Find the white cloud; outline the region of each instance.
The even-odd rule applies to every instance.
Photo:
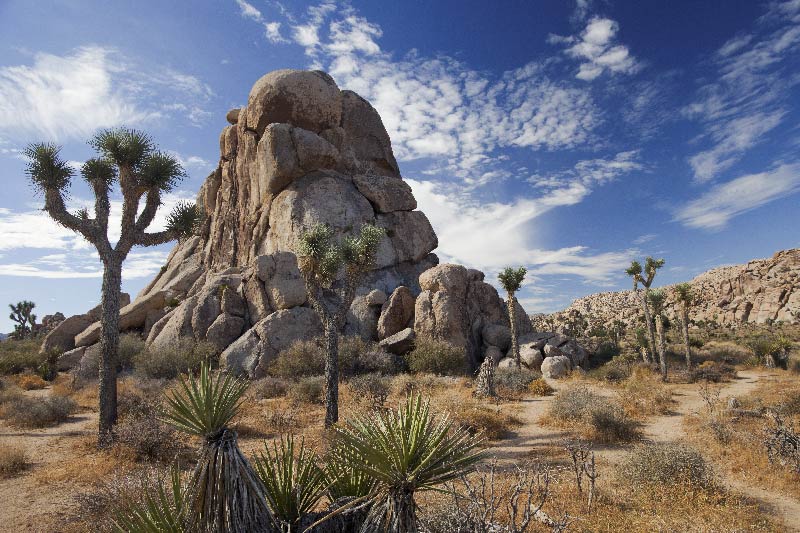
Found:
[[[256,8],[251,4],[243,0],[236,0],[237,5],[240,7],[242,16],[253,20],[257,22],[262,22],[263,18],[262,13]]]
[[[213,96],[211,89],[196,77],[170,69],[137,66],[111,49],[97,46],[85,46],[63,56],[41,53],[35,54],[32,65],[7,66],[0,68],[0,133],[14,139],[44,138],[50,140],[87,137],[98,128],[138,124],[161,119],[175,111],[183,111],[191,120],[198,121],[205,117],[201,105]]]
[[[42,210],[15,211],[5,208],[0,208],[0,251],[15,250],[15,256],[24,251],[35,257],[23,263],[19,262],[0,264],[0,275],[34,277],[65,278],[83,278],[96,277],[102,274],[99,259],[92,245],[75,233],[57,224]],[[164,263],[168,252],[161,249],[133,249],[124,265],[123,275],[126,279],[146,277],[156,272]],[[164,195],[162,205],[148,231],[155,232],[165,229],[167,215],[179,201],[192,201],[195,195],[182,191]],[[109,219],[109,237],[113,245],[118,239],[120,234],[122,202],[116,199],[111,201],[111,211]],[[84,206],[92,213],[92,201],[81,199],[72,199],[68,208],[73,211]]]
[[[568,45],[564,52],[569,56],[581,61],[576,78],[591,82],[605,72],[631,74],[639,70],[640,66],[638,62],[630,53],[628,47],[614,42],[619,26],[616,21],[602,17],[593,17],[588,22],[584,30],[580,36],[565,37],[554,35],[549,36],[549,43]],[[582,3],[588,10],[588,3],[579,2],[579,8]]]
[[[772,201],[800,191],[800,164],[783,164],[770,171],[742,176],[720,185],[714,187],[676,212],[675,219],[688,227],[715,230],[722,229],[734,217]]]
[[[286,43],[291,42],[281,35],[281,22],[269,22],[264,24],[265,30],[265,34],[268,40],[274,43]]]
[[[737,35],[721,46],[713,58],[713,64],[716,68],[716,80],[699,88],[697,99],[684,109],[684,114],[701,122],[705,130],[701,139],[710,141],[711,146],[690,157],[688,161],[694,173],[695,181],[702,183],[713,179],[737,162],[749,149],[766,139],[768,134],[781,124],[787,113],[787,99],[800,78],[794,74],[788,61],[800,48],[800,7],[797,1],[772,4],[766,15],[760,19],[751,33]],[[709,75],[704,71],[703,80]]]

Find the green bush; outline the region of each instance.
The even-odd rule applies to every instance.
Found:
[[[134,358],[145,349],[145,341],[137,334],[122,334],[120,336],[118,354],[118,365],[120,369],[129,369],[133,367]]]
[[[71,414],[75,412],[77,406],[75,402],[66,396],[40,397],[17,396],[4,405],[4,415],[10,424],[17,427],[32,428],[39,428],[53,426],[66,421]]]
[[[422,337],[416,340],[414,349],[407,356],[408,367],[411,371],[417,373],[422,372],[440,375],[464,375],[466,371],[466,355],[464,350],[444,341],[440,341]]]
[[[188,339],[183,339],[176,345],[158,349],[150,347],[140,352],[133,357],[133,365],[136,372],[142,376],[159,379],[172,379],[183,373],[189,372],[194,373],[200,369],[201,363],[206,362],[215,363],[216,353],[216,348],[213,344],[206,342],[198,342]]]
[[[524,368],[517,369],[513,367],[511,368],[498,368],[495,373],[494,383],[496,388],[501,392],[506,391],[514,393],[522,393],[527,392],[530,384],[535,380],[541,378],[541,373],[530,369]]]
[[[604,442],[629,441],[636,437],[638,433],[636,422],[629,417],[618,403],[597,394],[582,386],[573,386],[556,394],[550,405],[549,416],[555,423],[581,424],[592,432],[592,438]]]
[[[294,403],[312,403],[321,404],[323,400],[325,384],[325,380],[323,376],[312,376],[299,379],[297,382],[291,385],[288,391],[288,396]]]
[[[637,446],[619,468],[620,477],[633,486],[648,486],[655,487],[667,485],[676,486],[690,485],[696,487],[708,489],[714,487],[714,476],[711,468],[699,452],[685,445],[676,443],[652,443]]]
[[[269,365],[268,372],[271,376],[286,379],[297,379],[303,377],[323,375],[325,366],[325,352],[322,338],[318,338],[307,341],[303,340],[295,342],[288,349],[281,351]]]
[[[0,343],[0,374],[14,374],[22,372],[26,370],[36,371],[46,359],[38,354],[41,344],[41,339],[12,340],[8,339]]]

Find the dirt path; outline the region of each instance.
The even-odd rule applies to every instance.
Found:
[[[547,446],[557,445],[567,433],[540,425],[538,420],[546,411],[552,397],[524,399],[522,409],[517,415],[523,423],[513,436],[490,450],[490,455],[502,463],[511,464],[516,461],[528,459]],[[659,442],[679,440],[685,435],[683,420],[705,409],[705,402],[700,394],[698,385],[676,385],[673,390],[676,404],[673,412],[669,415],[653,417],[641,428],[646,441]],[[716,468],[728,488],[758,501],[765,510],[781,518],[789,531],[800,531],[800,502],[783,494],[748,484],[733,477],[720,468]],[[734,396],[743,397],[755,389],[760,381],[768,375],[756,370],[740,370],[737,379],[723,386],[720,398]],[[630,446],[613,446],[595,447],[597,457],[607,464],[616,464],[629,453]],[[554,389],[564,388],[564,384],[553,382]],[[597,389],[597,392],[608,394],[606,390]]]
[[[70,461],[74,450],[75,437],[94,434],[97,422],[97,414],[92,412],[82,412],[71,417],[66,422],[51,428],[37,429],[16,429],[0,423],[0,446],[14,446],[24,450],[31,464],[23,474],[9,479],[0,479],[0,502],[14,502],[13,505],[0,504],[0,531],[26,531],[35,532],[54,531],[53,527],[60,522],[74,510],[76,503],[74,499],[75,489],[70,482],[42,482],[37,475],[49,468],[58,466]],[[33,395],[48,394],[46,391],[37,391]]]

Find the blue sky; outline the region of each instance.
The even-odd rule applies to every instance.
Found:
[[[687,279],[711,267],[767,256],[780,249],[799,246],[800,136],[800,1],[723,0],[654,2],[598,0],[301,3],[251,0],[176,2],[26,1],[0,0],[0,303],[34,299],[41,315],[59,310],[67,314],[82,312],[99,302],[100,265],[91,246],[47,219],[25,178],[21,151],[29,141],[50,140],[63,144],[63,156],[78,165],[92,154],[85,141],[99,128],[126,125],[143,129],[182,160],[190,176],[165,202],[163,216],[175,202],[193,196],[218,159],[218,136],[227,110],[245,103],[250,87],[263,73],[280,68],[322,68],[333,75],[340,87],[355,90],[374,104],[384,119],[403,173],[440,237],[439,258],[480,268],[492,279],[503,265],[525,265],[531,272],[520,298],[530,312],[557,310],[581,295],[630,286],[622,271],[631,258],[652,254],[668,260],[660,284]],[[126,264],[123,288],[135,295],[161,267],[170,247],[133,251]],[[71,189],[71,206],[82,207],[92,197],[78,179]],[[0,331],[12,329],[9,320],[2,319]]]

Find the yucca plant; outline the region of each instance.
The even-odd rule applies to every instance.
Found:
[[[397,411],[377,412],[334,428],[340,445],[353,456],[364,460],[351,466],[375,480],[377,485],[372,498],[372,505],[361,528],[361,532],[374,532],[405,533],[418,531],[417,508],[414,495],[419,491],[436,490],[439,485],[451,481],[472,470],[484,455],[479,448],[480,440],[455,424],[446,416],[436,416],[431,413],[428,401],[423,401],[421,397],[412,395]]]
[[[249,383],[228,374],[213,375],[207,363],[203,363],[198,377],[192,376],[182,379],[178,390],[167,395],[168,408],[163,416],[164,420],[181,430],[204,439],[197,466],[190,479],[186,493],[186,526],[188,531],[223,533],[273,531],[278,527],[268,508],[264,486],[253,468],[238,448],[236,432],[227,427],[237,411]]]
[[[373,494],[377,486],[377,481],[368,472],[356,466],[365,462],[364,458],[356,454],[352,448],[341,446],[337,446],[327,454],[325,461],[325,466],[324,470],[326,479],[328,496],[332,503],[346,499],[360,499],[365,498]]]
[[[171,472],[170,487],[165,487],[163,483],[159,485],[154,494],[145,494],[144,499],[141,503],[135,503],[123,508],[112,521],[113,531],[120,533],[183,533],[189,530],[185,529],[186,509],[186,493],[180,477],[180,470],[174,467]]]
[[[302,439],[297,449],[293,437],[289,436],[271,445],[266,442],[264,451],[255,461],[255,469],[263,483],[268,504],[274,516],[280,523],[281,531],[296,531],[302,518],[313,510],[325,493],[326,483],[324,472],[318,465],[316,454],[306,448]]]

